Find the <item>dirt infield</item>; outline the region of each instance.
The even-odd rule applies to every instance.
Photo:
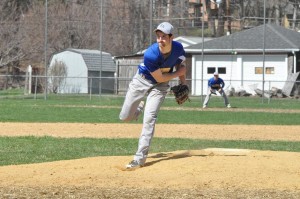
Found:
[[[165,137],[188,138],[209,139],[232,140],[277,140],[296,141],[300,141],[300,126],[296,125],[290,125],[286,126],[280,125],[273,126],[269,125],[206,125],[184,124],[157,124],[155,137]],[[138,138],[143,124],[117,123],[112,124],[108,123],[96,123],[92,124],[86,123],[0,123],[0,136],[24,136],[28,135],[39,136],[70,137],[83,137],[106,138]]]
[[[300,153],[226,149],[206,149],[194,151],[178,151],[155,154],[150,154],[145,167],[131,171],[124,170],[124,166],[133,156],[111,157],[100,157],[36,164],[4,166],[0,168],[0,198],[7,198],[300,198]],[[277,140],[300,141],[300,126],[218,125],[173,125],[157,124],[155,137],[174,137],[191,138],[233,140]],[[46,135],[60,137],[92,137],[117,138],[121,137],[138,138],[142,124],[69,124],[61,123],[57,124],[43,123],[1,123],[0,136],[20,136],[28,135],[41,136]]]

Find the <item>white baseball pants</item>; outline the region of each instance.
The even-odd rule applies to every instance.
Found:
[[[227,96],[222,88],[220,92],[215,89],[212,89],[214,93],[219,92],[220,94],[224,99],[225,106],[227,106],[229,103]],[[209,102],[212,92],[210,89],[211,88],[208,88],[206,97],[204,101],[203,106],[207,106]]]
[[[138,105],[147,94],[147,97],[144,109],[143,125],[141,134],[139,140],[138,149],[133,159],[137,161],[142,165],[146,162],[146,160],[149,150],[152,138],[153,138],[155,129],[155,124],[157,119],[157,115],[166,95],[169,88],[168,82],[156,84],[151,83],[151,81],[145,79],[137,73],[133,78],[129,85],[129,86],[123,106],[119,116],[122,121],[130,121],[134,119],[137,111]]]

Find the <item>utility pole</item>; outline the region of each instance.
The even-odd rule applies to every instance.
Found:
[[[203,2],[201,8],[202,6],[202,15],[201,19],[202,25],[201,24],[202,28],[202,43],[201,60],[201,66],[202,64],[201,71],[201,103],[203,104],[204,99],[203,98],[203,86],[204,82],[203,79],[204,73],[203,75],[204,71],[203,72],[204,68],[204,13],[205,15],[204,10],[204,5],[206,5],[204,0],[201,2]],[[196,68],[195,66],[195,73],[196,72]],[[197,82],[197,78],[196,78],[196,82]],[[195,83],[195,87],[196,89],[196,85]],[[195,78],[196,76],[196,74],[196,73],[195,74]]]
[[[100,0],[101,13],[100,16],[101,17],[100,22],[100,60],[99,77],[99,96],[101,96],[102,92],[102,57],[103,41],[103,1],[105,0]]]
[[[48,0],[45,0],[45,29],[44,40],[45,38],[44,43],[44,59],[45,75],[45,80],[44,95],[44,99],[47,100],[47,93],[48,91],[47,86],[48,88],[47,79],[47,45],[48,29]]]
[[[150,7],[149,11],[150,9],[149,16],[149,45],[153,44],[152,43],[152,31],[153,33],[152,29],[153,23],[152,25],[153,21],[153,0],[150,0]]]
[[[263,66],[262,77],[263,75],[262,80],[262,103],[264,103],[264,89],[265,85],[264,87],[265,81],[265,42],[266,26],[266,22],[265,24],[266,16],[266,0],[264,0],[264,17],[263,22],[264,20],[263,31]]]

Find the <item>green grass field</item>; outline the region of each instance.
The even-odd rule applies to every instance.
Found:
[[[118,116],[122,105],[123,97],[95,97],[91,100],[80,97],[73,97],[55,98],[46,100],[18,99],[20,100],[2,99],[0,106],[1,113],[0,116],[0,122],[72,122],[95,123],[120,123]],[[177,117],[178,113],[182,113],[182,110],[161,110],[158,116],[158,123],[207,124],[255,124],[278,125],[298,125],[300,120],[300,114],[296,113],[282,113],[260,112],[229,112],[225,111],[202,111],[196,110],[190,111],[184,111],[185,114],[181,114],[180,121]],[[249,109],[253,108],[258,109],[267,109],[272,110],[276,109],[295,110],[300,110],[300,101],[293,99],[279,99],[269,104],[261,102],[261,98],[229,98],[233,107]],[[184,104],[182,107],[197,108],[201,107],[200,98],[192,98],[192,102]],[[178,107],[173,98],[167,98],[162,107]],[[221,99],[216,98],[211,100],[211,107],[215,107],[219,108],[223,107],[223,103]],[[111,106],[107,108],[100,108],[100,106]]]
[[[51,123],[60,122],[103,123],[119,123],[118,115],[123,101],[122,97],[107,96],[97,97],[93,97],[91,101],[85,97],[61,97],[63,98],[49,96],[47,100],[40,99],[36,100],[32,99],[1,99],[0,108],[0,122],[47,122]],[[138,138],[134,139],[109,139],[75,138],[29,137],[0,137],[0,165],[22,164],[71,159],[97,156],[120,155],[133,155],[136,149]],[[299,100],[295,99],[278,99],[274,100],[270,103],[262,103],[261,98],[230,98],[231,106],[250,110],[240,112],[185,110],[161,110],[158,117],[158,123],[205,124],[242,124],[249,125],[253,124],[272,125],[299,125],[300,117],[300,113],[288,113],[288,110],[300,110]],[[300,152],[300,142],[266,141],[234,141],[187,139],[161,138],[155,138],[153,139],[151,152],[163,152],[181,150],[193,150],[211,147],[234,148],[243,148],[263,150],[288,151]],[[192,103],[187,103],[182,107],[197,108],[201,107],[201,98],[192,98]],[[251,108],[267,110],[285,109],[285,113],[263,112],[251,112]],[[211,107],[223,107],[222,99],[217,98],[213,98],[210,103]],[[162,107],[178,107],[173,98],[167,98]],[[101,108],[101,106],[110,106],[107,108]],[[180,119],[177,117],[180,113]],[[137,122],[141,123],[141,119]]]
[[[105,139],[83,138],[61,138],[25,136],[27,137],[0,137],[0,153],[1,157],[0,162],[1,166],[5,165],[35,163],[83,158],[87,157],[104,156],[116,156],[133,155],[137,149],[138,139]],[[207,140],[191,139],[169,138],[154,138],[152,143],[151,150],[152,153],[173,151],[180,150],[199,150],[212,147],[229,148],[243,148],[261,150],[288,151],[300,152],[300,142],[268,141],[237,141]]]

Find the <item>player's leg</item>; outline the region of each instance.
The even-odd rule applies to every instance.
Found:
[[[225,106],[229,108],[231,107],[229,103],[229,101],[226,94],[222,88],[220,92],[219,92],[224,99]]]
[[[211,94],[211,91],[209,87],[207,90],[207,94],[203,104],[203,108],[206,108],[209,102]]]
[[[144,112],[143,126],[140,138],[139,140],[138,149],[134,157],[134,160],[138,161],[139,165],[144,165],[145,162],[149,151],[150,144],[154,134],[156,119],[157,119],[157,115],[167,93],[167,90],[169,87],[168,83],[163,83],[159,84],[149,92],[147,99],[147,101]]]
[[[148,82],[140,77],[139,75],[135,75],[132,81],[130,82],[128,90],[123,104],[122,109],[119,116],[120,120],[125,121],[130,121],[136,119],[137,116],[141,110],[138,107],[141,101],[148,91],[153,85]]]

